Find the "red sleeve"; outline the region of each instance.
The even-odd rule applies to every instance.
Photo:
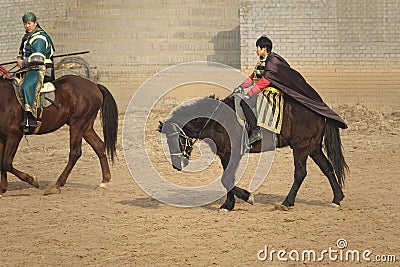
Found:
[[[257,94],[263,89],[264,89],[270,85],[270,81],[268,81],[264,76],[246,93],[251,96],[255,94]]]
[[[269,86],[270,85],[270,81],[268,80],[263,76],[257,83],[256,85],[257,85],[260,90],[262,90]]]
[[[249,75],[247,79],[245,79],[241,85],[242,88],[246,88],[250,87],[253,83],[253,74]]]

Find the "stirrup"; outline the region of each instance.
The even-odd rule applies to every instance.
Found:
[[[249,145],[250,145],[262,139],[262,134],[261,130],[257,127],[258,128],[254,128],[251,132],[249,139]]]
[[[21,124],[22,127],[27,128],[34,128],[38,127],[38,123],[37,120],[32,114],[28,113],[24,115],[24,120]]]

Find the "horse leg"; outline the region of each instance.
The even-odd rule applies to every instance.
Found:
[[[92,127],[86,131],[83,136],[84,138],[87,142],[93,149],[97,155],[100,161],[102,173],[102,181],[100,185],[100,187],[105,187],[108,182],[110,181],[111,177],[110,169],[109,166],[107,158],[105,152],[104,143],[97,134]]]
[[[18,170],[13,167],[12,162],[14,158],[18,148],[19,143],[22,137],[12,136],[8,136],[5,142],[4,141],[0,142],[0,148],[1,154],[0,158],[1,162],[1,176],[0,195],[6,192],[8,188],[7,176],[7,172],[11,173],[21,180],[30,184],[39,189],[39,183],[37,179],[32,176],[28,175],[28,174]]]
[[[220,208],[221,211],[230,211],[234,208],[235,204],[235,196],[236,196],[251,204],[254,204],[254,198],[251,194],[251,193],[246,190],[236,186],[232,186],[234,187],[232,189],[227,191],[227,196],[226,200],[222,206]]]
[[[228,166],[230,158],[230,153],[226,154],[228,155],[220,155],[221,164],[222,164],[224,171],[222,176],[221,181],[224,187],[226,188],[227,192],[227,196],[225,202],[220,206],[220,210],[223,211],[230,211],[234,208],[235,204],[235,200],[234,193],[233,194],[232,190],[234,187],[234,172],[230,171],[231,167],[229,170]]]
[[[290,190],[286,198],[285,199],[282,204],[285,207],[289,207],[294,206],[295,199],[298,191],[307,173],[306,168],[306,162],[308,155],[307,147],[303,147],[299,148],[293,148],[294,163],[295,167],[294,176],[294,181]]]
[[[21,180],[26,182],[32,185],[37,188],[39,188],[39,183],[38,179],[32,176],[13,167],[12,163],[18,148],[21,138],[17,139],[13,138],[9,138],[7,139],[6,148],[10,142],[8,141],[11,139],[13,140],[10,145],[10,150],[9,161],[7,165],[8,167],[8,171],[17,177]]]
[[[235,205],[235,198],[233,193],[230,189],[228,192],[227,190],[227,194],[225,202],[220,206],[220,211],[229,211],[233,210],[233,209]]]
[[[227,196],[226,200],[220,208],[222,210],[230,211],[234,208],[235,204],[235,195],[240,198],[249,203],[252,204],[254,203],[254,199],[250,192],[234,185],[235,179],[234,175],[239,163],[241,156],[234,156],[230,159],[230,152],[228,155],[220,156],[222,164],[224,171],[221,181],[224,186],[227,190]]]
[[[323,153],[321,147],[318,147],[320,148],[314,150],[310,155],[311,157],[321,170],[328,179],[332,189],[334,196],[332,203],[332,205],[336,207],[341,205],[340,204],[341,200],[343,200],[344,196],[343,192],[336,178],[332,165]]]
[[[16,176],[17,177],[21,180],[26,182],[37,188],[39,188],[39,183],[38,179],[33,176],[30,175],[17,169],[15,169],[10,163],[10,167],[9,172]]]
[[[4,141],[0,139],[0,170],[1,174],[0,189],[0,197],[6,192],[8,188],[7,173],[7,172],[3,166],[4,166],[3,162],[4,156]]]
[[[62,173],[57,180],[55,184],[51,184],[45,191],[44,195],[52,194],[55,188],[56,193],[61,193],[60,187],[64,186],[66,182],[68,177],[71,172],[77,161],[80,157],[82,153],[82,129],[84,129],[84,125],[81,125],[78,123],[70,125],[70,148],[69,157],[67,165]]]
[[[220,208],[221,210],[230,211],[234,208],[235,204],[235,196],[239,197],[240,198],[248,203],[253,205],[254,203],[254,198],[252,194],[246,190],[236,186],[235,185],[232,189],[227,192],[227,196],[226,200],[222,206]]]
[[[246,202],[253,205],[254,203],[254,198],[252,194],[247,190],[239,187],[238,186],[234,186],[231,191],[232,191],[233,194]]]

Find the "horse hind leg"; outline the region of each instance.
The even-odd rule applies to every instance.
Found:
[[[48,187],[44,193],[44,195],[47,195],[55,193],[61,193],[60,188],[65,185],[68,177],[71,172],[77,161],[82,155],[82,131],[83,127],[80,125],[70,126],[70,127],[70,150],[69,157],[67,165],[62,173],[57,180],[56,183],[52,184]]]
[[[97,155],[99,159],[101,167],[102,173],[102,181],[100,185],[99,186],[103,188],[106,187],[107,183],[110,181],[111,177],[110,169],[109,166],[106,154],[105,152],[104,143],[94,130],[92,127],[85,132],[83,136],[84,138],[93,149]]]
[[[294,181],[290,190],[287,196],[283,202],[282,205],[285,211],[289,207],[294,206],[295,199],[298,191],[307,174],[306,166],[306,162],[308,155],[306,146],[302,148],[294,148],[293,151],[295,169],[294,174]]]
[[[333,192],[334,196],[332,203],[332,207],[336,207],[340,206],[340,202],[343,200],[344,196],[343,192],[336,178],[332,165],[323,153],[321,148],[314,150],[310,155],[311,157],[321,170],[328,179]]]

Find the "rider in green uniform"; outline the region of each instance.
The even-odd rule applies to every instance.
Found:
[[[37,103],[40,90],[44,82],[46,82],[54,80],[54,65],[52,59],[54,49],[52,41],[48,34],[41,28],[36,20],[35,14],[31,12],[26,12],[22,18],[26,32],[21,43],[17,64],[21,69],[18,73],[22,74],[23,80],[21,87],[24,99],[25,119],[23,123],[23,127],[37,127]]]

